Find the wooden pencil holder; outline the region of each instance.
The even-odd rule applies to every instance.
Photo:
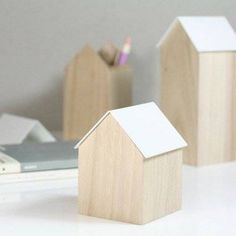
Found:
[[[123,107],[130,106],[132,102],[132,79],[133,75],[131,67],[129,65],[113,66],[108,65],[100,56],[97,52],[87,45],[75,56],[66,68],[66,72],[64,90],[64,107],[63,134],[65,139],[68,140],[81,139],[93,126],[103,114],[109,110]]]

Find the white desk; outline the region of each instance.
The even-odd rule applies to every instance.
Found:
[[[34,182],[29,183],[0,185],[0,235],[9,236],[34,236],[41,235],[45,236],[50,235],[81,236],[92,235],[111,236],[115,235],[120,236],[131,235],[158,236],[176,235],[183,236],[215,236],[219,235],[232,236],[236,236],[236,163],[230,163],[216,166],[200,168],[200,169],[185,166],[183,172],[183,203],[182,210],[148,224],[144,225],[135,225],[116,222],[90,217],[82,216],[77,213],[77,181],[74,179],[66,180]]]

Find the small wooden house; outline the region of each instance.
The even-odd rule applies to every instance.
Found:
[[[182,138],[154,103],[145,103],[147,104],[138,105],[110,111],[106,113],[77,145],[79,152],[79,211],[81,214],[109,219],[138,224],[143,224],[161,217],[180,209],[181,203],[182,149],[186,144]]]
[[[236,140],[236,96],[235,92],[236,86],[236,36],[234,31],[228,22],[224,17],[178,17],[173,23],[158,45],[160,56],[161,90],[161,108],[167,117],[188,143],[188,147],[184,151],[184,162],[188,164],[197,165],[205,165],[228,161],[236,159],[234,144]]]
[[[91,47],[87,45],[77,54],[75,56],[67,66],[65,75],[64,96],[64,106],[63,129],[64,138],[68,140],[81,139],[94,125],[102,116],[106,112],[109,110],[123,107],[130,106],[132,101],[132,71],[129,65],[116,66],[112,66],[106,63],[99,54]]]

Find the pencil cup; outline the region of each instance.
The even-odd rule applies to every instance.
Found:
[[[130,106],[132,102],[132,81],[133,73],[131,68],[129,65],[113,66],[108,65],[101,57],[98,53],[89,46],[85,46],[71,61],[66,68],[64,91],[64,100],[63,135],[66,140],[70,140],[81,139],[106,112],[113,109]]]

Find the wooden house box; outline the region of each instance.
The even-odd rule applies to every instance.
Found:
[[[235,93],[236,69],[236,36],[234,31],[228,22],[224,17],[180,17],[176,19],[158,45],[160,56],[161,90],[161,108],[167,117],[188,143],[188,147],[184,151],[184,161],[185,163],[199,166],[228,161],[236,159],[235,147],[236,115],[236,97]]]
[[[109,219],[138,224],[143,224],[161,217],[180,209],[181,205],[181,187],[182,165],[182,148],[187,145],[185,142],[154,103],[148,103],[140,105],[114,110],[107,112],[77,145],[79,152],[79,211],[81,214]]]
[[[94,49],[89,46],[85,46],[72,60],[68,65],[66,69],[64,92],[64,102],[63,133],[65,139],[81,139],[94,125],[102,116],[106,112],[109,110],[123,107],[131,105],[132,95],[132,71],[129,65],[115,66],[108,65]]]

